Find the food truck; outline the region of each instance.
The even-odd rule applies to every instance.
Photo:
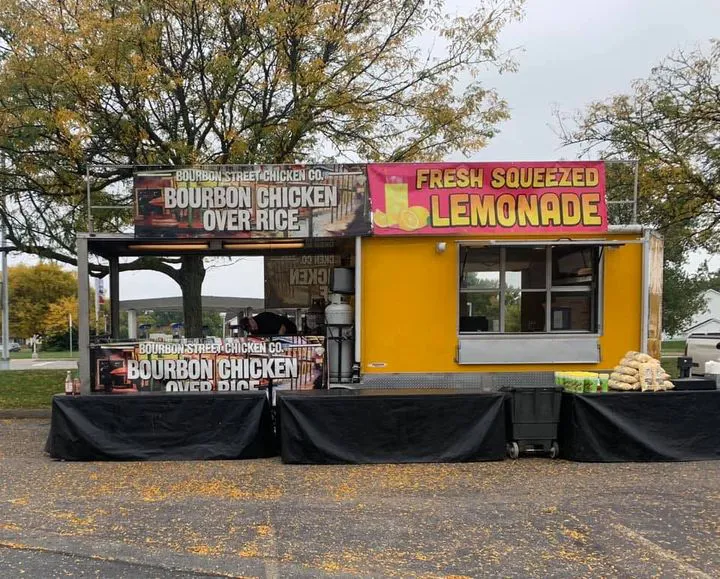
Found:
[[[397,163],[386,164],[234,166],[147,170],[135,174],[134,232],[121,234],[85,233],[78,234],[79,277],[81,314],[88,309],[88,254],[96,255],[110,263],[111,344],[90,344],[88,316],[80,316],[80,371],[84,391],[147,390],[183,391],[187,388],[210,392],[226,389],[263,387],[269,380],[295,390],[351,382],[381,385],[432,383],[438,386],[471,382],[481,375],[582,369],[608,370],[629,350],[646,351],[659,357],[662,280],[662,238],[638,225],[610,225],[605,190],[605,165],[601,162],[563,161],[559,162]],[[286,344],[273,348],[215,344],[153,347],[119,334],[119,261],[123,256],[250,255],[265,257],[265,310],[297,312],[298,335],[280,339],[241,337],[236,340]],[[252,366],[237,361],[252,356],[286,359]]]
[[[225,459],[268,457],[280,453],[283,461],[302,464],[500,460],[528,449],[579,461],[717,460],[717,437],[710,437],[720,398],[692,381],[672,380],[660,364],[663,242],[656,232],[617,219],[615,194],[607,195],[605,163],[585,161],[537,162],[421,163],[238,166],[144,169],[135,175],[134,231],[110,234],[91,230],[78,234],[79,360],[82,393],[98,396],[54,396],[52,429],[46,447],[51,456],[68,460]],[[128,257],[197,257],[234,256],[263,256],[265,265],[264,310],[295,316],[297,331],[257,335],[251,325],[237,324],[252,331],[221,340],[186,337],[159,342],[120,335],[119,300],[120,259]],[[109,263],[111,337],[91,344],[89,326],[89,255]]]

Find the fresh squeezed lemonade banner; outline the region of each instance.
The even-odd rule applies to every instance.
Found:
[[[520,233],[527,234],[595,232],[607,231],[608,226],[605,193],[605,171],[603,162],[569,161],[565,162],[380,164],[369,165],[368,172],[372,209],[373,235],[504,234]]]

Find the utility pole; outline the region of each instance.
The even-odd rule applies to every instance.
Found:
[[[9,293],[7,255],[7,250],[5,246],[5,230],[4,221],[0,220],[0,250],[2,254],[2,356],[0,363],[0,369],[9,369],[10,365],[9,356]],[[5,205],[4,189],[2,192],[2,210],[4,215]],[[3,153],[1,161],[3,171],[5,167],[5,157]]]
[[[8,296],[9,292],[8,277],[7,252],[5,246],[5,237],[4,224],[0,224],[0,250],[2,253],[2,346],[2,358],[0,361],[0,369],[9,369],[10,364],[9,359],[9,301]]]

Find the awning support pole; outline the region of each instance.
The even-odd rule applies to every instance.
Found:
[[[355,350],[354,359],[355,363],[359,364],[361,360],[361,345],[362,295],[362,237],[355,237],[355,286],[354,323],[355,327],[354,336],[354,346]]]
[[[109,284],[110,288],[111,329],[111,337],[114,339],[120,339],[120,316],[119,281],[119,258],[116,256],[109,257],[110,280]]]
[[[649,302],[650,256],[649,252],[650,232],[646,231],[643,237],[642,260],[642,288],[641,311],[642,309],[640,351],[647,354],[648,346],[648,342]]]
[[[88,251],[88,238],[78,236],[77,240],[78,288],[78,307],[79,311],[78,330],[78,367],[82,394],[89,394],[91,389],[90,376],[90,348],[89,299],[89,274]]]

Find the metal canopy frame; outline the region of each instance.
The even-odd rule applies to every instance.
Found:
[[[130,233],[113,233],[109,234],[81,232],[77,234],[78,239],[83,238],[87,240],[89,253],[109,260],[113,258],[150,256],[157,257],[176,257],[186,255],[201,255],[205,257],[262,256],[271,251],[273,255],[287,255],[323,253],[341,243],[352,245],[354,237],[314,238],[239,238],[227,239],[205,238],[147,238],[137,237]]]
[[[198,239],[146,239],[136,238],[133,233],[105,233],[95,232],[93,209],[103,209],[132,210],[133,204],[93,204],[93,180],[92,169],[119,168],[134,170],[177,169],[181,167],[162,165],[150,165],[144,166],[108,163],[88,163],[85,167],[87,215],[87,232],[77,232],[79,327],[79,370],[83,393],[90,393],[89,340],[89,254],[108,260],[110,272],[111,327],[115,333],[119,333],[119,258],[145,256],[166,257],[186,255],[221,256],[255,255],[262,256],[271,250],[273,255],[286,255],[322,253],[327,250],[328,243],[334,245],[339,241],[353,242],[353,238],[315,238],[293,239],[288,238],[244,240]],[[639,164],[637,160],[607,159],[605,164],[627,164],[633,168],[633,182],[631,194],[619,199],[607,200],[608,206],[631,207],[632,225],[611,225],[609,233],[641,233],[643,228],[637,225],[639,182]],[[357,329],[355,343],[355,361],[359,363],[361,348],[361,303],[362,237],[355,237],[355,324]],[[613,247],[635,242],[627,240],[599,242],[593,239],[591,243]],[[528,242],[503,240],[503,245],[541,245],[543,241],[535,240]],[[293,247],[268,247],[273,243],[293,244]],[[568,242],[556,240],[552,244],[564,244]],[[5,256],[12,249],[4,249]],[[577,243],[589,243],[588,239]],[[296,247],[296,243],[302,243],[302,247]]]

